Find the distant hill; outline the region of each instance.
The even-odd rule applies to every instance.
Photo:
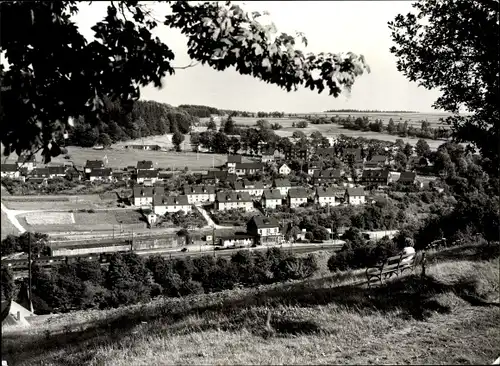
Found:
[[[336,110],[328,110],[323,113],[372,113],[418,113],[420,112],[414,111],[395,111],[367,110],[347,109],[340,109]]]

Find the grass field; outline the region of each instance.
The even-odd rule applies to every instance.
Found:
[[[191,152],[169,152],[120,149],[95,150],[91,148],[85,148],[70,146],[67,148],[72,161],[78,166],[84,166],[87,160],[102,160],[106,155],[108,159],[108,167],[117,168],[121,169],[130,165],[136,166],[137,162],[141,160],[152,160],[157,168],[167,168],[181,170],[187,166],[190,170],[206,170],[214,165],[219,166],[226,163],[227,159],[226,155],[212,154],[198,154]],[[54,163],[60,163],[67,162],[62,155],[52,159]],[[7,163],[14,163],[17,159],[17,155],[13,154],[7,158]],[[37,155],[37,161],[43,161],[41,155]]]
[[[240,364],[490,364],[499,356],[500,310],[490,302],[498,296],[498,258],[491,260],[446,260],[430,265],[424,282],[418,272],[390,281],[384,286],[372,289],[354,284],[349,274],[330,275],[305,281],[181,298],[158,299],[148,304],[103,311],[82,311],[57,317],[26,329],[4,328],[2,336],[2,358],[17,365],[49,364],[54,365],[88,364],[92,365]]]
[[[19,231],[10,221],[3,211],[1,211],[1,240],[2,240],[9,235],[19,235]]]
[[[72,213],[64,212],[39,212],[41,213],[35,212],[37,213],[29,213],[24,216],[26,221],[28,225],[32,226],[51,225],[70,225],[75,224],[75,218]]]

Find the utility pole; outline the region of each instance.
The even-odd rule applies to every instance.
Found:
[[[28,291],[29,301],[30,311],[32,312],[34,311],[32,303],[32,253],[31,236],[31,232],[29,232],[28,235],[28,246],[29,254],[28,252],[29,260],[28,277],[29,281],[28,286]]]

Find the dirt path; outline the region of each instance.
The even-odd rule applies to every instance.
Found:
[[[20,234],[26,232],[26,229],[21,225],[16,216],[16,215],[28,212],[31,212],[29,211],[17,211],[7,209],[7,208],[2,201],[1,204],[1,209],[15,228],[19,230]]]
[[[231,229],[235,227],[233,227],[223,226],[215,224],[204,208],[198,205],[195,205],[196,208],[202,215],[207,222],[207,226],[208,228],[223,229]]]

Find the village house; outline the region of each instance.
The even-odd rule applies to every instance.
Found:
[[[407,185],[411,185],[416,184],[416,174],[415,172],[411,172],[405,171],[407,172],[401,172],[401,173],[398,180],[396,181],[399,183]]]
[[[215,205],[216,210],[223,211],[233,209],[243,209],[247,212],[253,210],[253,202],[251,196],[246,192],[236,192],[233,191],[229,192],[217,192],[216,196]]]
[[[374,155],[371,159],[365,162],[364,167],[366,169],[372,169],[383,168],[389,164],[389,160],[386,156],[382,155]]]
[[[360,205],[365,203],[365,195],[364,191],[362,187],[358,187],[354,188],[347,188],[345,194],[345,202],[351,205]]]
[[[87,174],[88,174],[94,169],[100,169],[104,168],[104,162],[101,160],[87,160],[84,168],[84,172]]]
[[[321,207],[330,206],[336,206],[340,204],[340,200],[338,200],[338,195],[337,190],[331,187],[323,188],[325,187],[318,187],[316,191],[315,198],[315,203],[319,204]],[[344,193],[343,189],[341,193]]]
[[[142,170],[154,170],[153,162],[152,161],[148,161],[144,160],[142,161],[138,161],[137,164],[137,168],[136,166],[137,171]]]
[[[278,173],[281,175],[287,176],[288,175],[292,172],[291,171],[290,167],[286,164],[284,162],[278,169]]]
[[[21,175],[16,164],[1,164],[1,177],[4,178],[16,179],[20,179]]]
[[[237,178],[238,177],[234,174],[230,173],[227,170],[219,171],[212,170],[207,172],[207,174],[202,176],[202,180],[204,184],[211,184],[213,185],[222,182],[232,183],[236,182]]]
[[[246,247],[250,246],[255,243],[254,242],[255,240],[255,236],[247,234],[241,234],[237,234],[225,236],[222,236],[218,238],[218,245],[226,248],[227,247],[241,247],[239,246]]]
[[[166,196],[162,194],[155,194],[153,197],[153,210],[155,214],[162,216],[166,213],[173,213],[181,211],[185,213],[191,212],[191,206],[188,201],[188,199],[185,195],[173,196]]]
[[[331,184],[338,183],[341,179],[341,173],[340,169],[328,169],[326,170],[315,170],[313,176],[312,180],[314,185],[327,184]]]
[[[122,171],[112,171],[112,180],[115,182],[121,181],[125,181],[130,179],[130,175]]]
[[[362,152],[360,148],[346,148],[342,151],[341,155],[343,162],[347,162],[352,159],[353,161],[358,163],[361,162],[361,163],[364,161],[362,157]]]
[[[285,153],[285,160],[289,161],[294,160],[307,160],[308,158],[308,151],[306,147],[302,147],[294,145],[285,150],[284,155]]]
[[[270,209],[274,209],[278,206],[282,206],[282,197],[280,191],[277,189],[266,189],[263,193],[261,199],[261,203],[262,207]]]
[[[280,244],[283,238],[282,234],[280,232],[280,227],[278,222],[275,218],[271,217],[254,216],[247,224],[247,232],[252,235],[256,236],[256,242],[261,245],[266,244]]]
[[[16,163],[18,168],[24,168],[29,172],[33,170],[36,166],[36,160],[35,156],[30,156],[32,157],[26,156],[19,156]]]
[[[227,157],[227,161],[226,166],[229,172],[231,173],[235,173],[236,165],[237,164],[242,163],[242,156],[240,155],[228,155]]]
[[[388,169],[374,169],[370,170],[363,170],[362,175],[360,180],[362,185],[368,185],[387,186],[390,181],[390,173]]]
[[[302,205],[303,204],[307,203],[308,198],[308,194],[306,190],[303,188],[293,188],[288,191],[288,205],[292,208],[296,208]]]
[[[274,148],[268,147],[264,147],[261,152],[261,162],[264,163],[271,162],[275,160],[276,149]]]
[[[336,157],[335,149],[332,147],[328,148],[324,148],[318,147],[316,150],[315,155],[319,157],[321,159],[330,159],[330,160]]]
[[[282,197],[282,198],[287,196],[288,192],[291,188],[292,186],[289,180],[287,179],[275,179],[273,182],[273,183],[272,187],[279,190]]]
[[[238,176],[249,175],[253,175],[262,172],[264,167],[262,163],[236,163],[235,170],[236,175]]]
[[[319,161],[315,161],[313,162],[309,162],[306,164],[305,164],[303,168],[306,173],[311,176],[313,176],[315,171],[317,170],[321,170],[322,166],[322,165]]]
[[[155,184],[158,180],[158,170],[152,170],[146,169],[144,170],[140,169],[142,170],[137,170],[137,183],[140,184],[148,185],[150,186]]]
[[[199,202],[215,202],[215,186],[192,186],[185,184],[183,188],[184,195],[186,195],[190,204],[193,204]]]
[[[92,169],[89,174],[89,179],[91,182],[98,181],[111,181],[112,179],[112,169],[110,168],[102,168],[98,169]]]
[[[133,197],[132,201],[134,206],[145,206],[153,204],[153,197],[156,195],[161,196],[165,193],[163,187],[151,187],[135,186],[133,189]]]
[[[237,192],[245,192],[249,193],[250,196],[255,197],[261,197],[264,189],[264,185],[263,182],[257,181],[250,181],[246,179],[243,180],[239,180],[233,183],[234,191]]]

